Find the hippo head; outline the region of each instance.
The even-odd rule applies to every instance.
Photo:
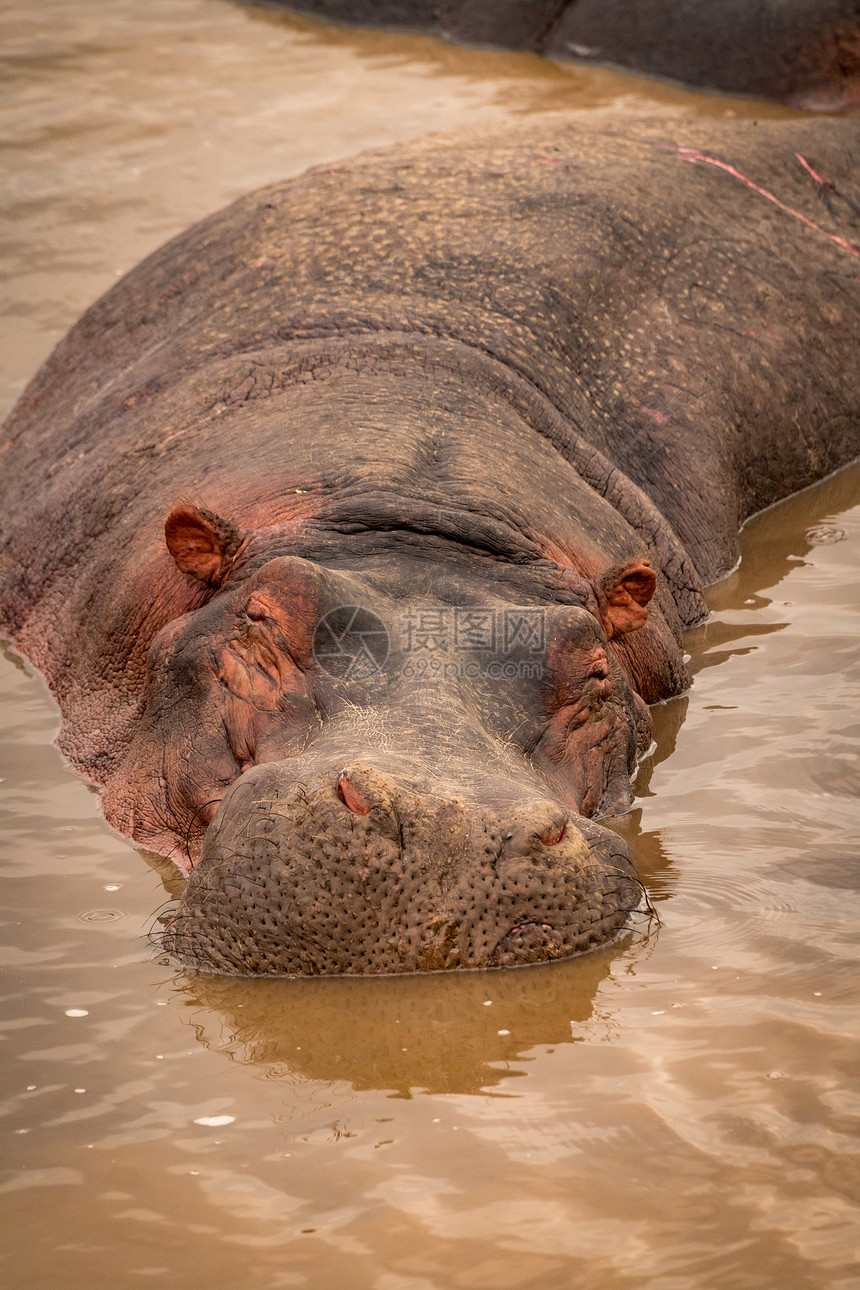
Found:
[[[268,544],[263,551],[205,511],[187,507],[174,512],[167,524],[168,545],[180,569],[208,586],[211,598],[161,631],[151,648],[143,715],[122,790],[124,827],[190,871],[188,885],[164,935],[164,947],[187,965],[206,971],[255,974],[388,973],[511,965],[568,956],[612,938],[643,898],[626,844],[591,817],[621,813],[631,805],[631,774],[652,740],[648,709],[632,688],[610,642],[644,624],[656,577],[644,560],[634,560],[591,582],[570,581],[556,600],[524,580],[495,581],[466,561],[447,568],[398,555],[336,566]]]

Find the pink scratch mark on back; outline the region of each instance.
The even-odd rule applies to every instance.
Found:
[[[693,148],[677,146],[667,150],[676,152],[681,159],[689,162],[708,164],[723,170],[772,203],[813,230],[821,234],[852,255],[860,257],[860,251],[853,243],[825,229],[802,213],[784,203],[768,190],[760,186],[732,165]],[[814,175],[808,164],[807,169]]]
[[[664,410],[650,408],[629,391],[627,391],[628,395],[633,403],[644,413],[653,420],[659,424],[664,425],[670,423],[670,418]]]
[[[796,152],[794,155],[803,167],[818,184],[824,187],[829,187],[826,181],[816,172],[805,158],[800,154]]]

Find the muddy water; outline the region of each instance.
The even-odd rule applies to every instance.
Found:
[[[63,766],[52,744],[58,717],[41,681],[9,653],[0,660],[0,797],[3,887],[2,1248],[4,1289],[123,1290],[134,1285],[330,1290],[756,1290],[860,1287],[857,810],[860,671],[860,469],[855,467],[749,524],[740,571],[711,592],[712,620],[689,638],[696,680],[691,696],[657,709],[658,751],[640,776],[637,808],[624,823],[660,917],[609,950],[550,968],[449,979],[240,983],[183,979],[160,960],[148,937],[171,885],[101,822],[96,796]],[[81,309],[144,253],[194,219],[251,187],[367,145],[548,108],[772,115],[783,110],[691,94],[608,72],[555,67],[528,56],[458,50],[429,41],[338,30],[211,0],[46,0],[0,11],[5,56],[3,409]]]

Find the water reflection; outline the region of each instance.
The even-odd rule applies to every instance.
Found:
[[[733,610],[763,609],[776,599],[763,593],[776,593],[783,582],[795,571],[808,566],[810,556],[817,546],[834,545],[846,537],[845,529],[832,525],[832,517],[856,505],[860,483],[860,467],[855,465],[839,472],[820,484],[793,497],[789,505],[781,504],[753,518],[744,529],[743,560],[730,575],[708,590],[707,599],[713,615]],[[687,638],[695,650],[699,643],[694,635]]]
[[[175,989],[202,1044],[243,1063],[264,1067],[271,1078],[296,1073],[313,1080],[349,1082],[353,1088],[387,1090],[408,1098],[413,1092],[473,1094],[497,1088],[524,1072],[511,1064],[535,1047],[578,1043],[607,1023],[595,1010],[595,996],[620,948],[613,946],[564,963],[504,971],[385,978],[248,981],[199,975],[179,977]]]

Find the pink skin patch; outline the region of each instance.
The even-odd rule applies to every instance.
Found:
[[[635,405],[643,412],[653,420],[659,424],[664,425],[670,423],[670,418],[665,411],[648,407],[627,389],[628,396]]]
[[[826,181],[814,170],[806,159],[799,153],[793,154],[803,167],[818,184],[824,187],[829,187]]]
[[[803,224],[824,236],[851,255],[860,257],[860,250],[854,244],[843,238],[826,230],[802,213],[784,203],[768,190],[760,186],[732,165],[693,148],[665,145],[664,150],[673,152],[685,161],[711,165],[726,172]],[[820,183],[824,182],[799,155],[795,154],[812,176]]]

